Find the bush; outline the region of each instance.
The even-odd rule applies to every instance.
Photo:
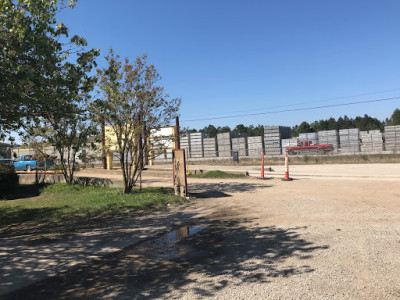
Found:
[[[0,197],[1,197],[6,194],[9,193],[13,192],[18,185],[19,181],[18,176],[15,171],[15,169],[13,165],[6,164],[0,163]]]

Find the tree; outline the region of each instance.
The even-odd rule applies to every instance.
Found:
[[[400,111],[397,107],[392,114],[389,120],[387,120],[387,125],[392,126],[396,125],[400,125]]]
[[[98,54],[98,50],[82,51],[87,42],[82,37],[76,36],[69,38],[68,29],[63,23],[57,23],[57,14],[66,7],[63,1],[51,0],[0,0],[0,108],[0,138],[4,138],[6,132],[17,129],[32,121],[37,122],[44,114],[53,112],[61,107],[60,102],[64,98],[54,97],[54,93],[61,93],[60,87],[68,86],[68,90],[79,89],[82,78],[91,79],[87,74],[87,69],[91,67],[94,59]],[[71,7],[75,5],[76,0],[69,0],[67,6]],[[76,63],[72,69],[71,56],[76,57]],[[66,78],[66,74],[74,75],[78,74],[77,78],[72,77]],[[70,71],[74,68],[77,73]]]
[[[210,137],[216,137],[217,133],[217,128],[213,125],[208,125],[208,126],[203,128],[199,131],[202,132],[209,136]]]
[[[87,128],[85,104],[96,81],[95,77],[88,75],[95,65],[95,58],[99,53],[98,49],[85,50],[87,43],[82,37],[76,36],[69,38],[68,29],[63,23],[57,23],[56,15],[64,8],[63,1],[51,0],[0,0],[0,44],[2,48],[0,52],[0,103],[0,131],[4,136],[4,132],[22,128],[27,134],[55,147],[59,153],[61,169],[67,183],[72,183],[76,166],[76,156],[78,152],[86,143],[88,134],[92,131],[92,127]],[[70,0],[68,6],[73,7],[76,1]]]
[[[133,66],[126,57],[124,64],[119,60],[119,56],[114,54],[113,50],[111,49],[108,56],[105,57],[108,64],[108,68],[98,69],[98,74],[100,78],[99,87],[103,93],[104,99],[99,99],[95,101],[94,107],[95,115],[100,115],[104,118],[106,125],[111,126],[112,130],[116,137],[116,148],[119,156],[123,177],[124,186],[123,193],[129,193],[132,189],[142,172],[139,166],[143,163],[142,159],[145,145],[142,143],[143,137],[143,129],[145,125],[147,129],[146,135],[151,130],[155,130],[167,125],[176,115],[182,100],[178,98],[172,99],[164,92],[164,88],[155,84],[160,80],[160,76],[153,65],[148,65],[146,59],[146,54],[141,57],[137,57]]]
[[[232,131],[234,133],[238,133],[236,134],[243,133],[248,133],[248,128],[242,124],[240,124],[236,126]]]
[[[218,127],[217,129],[218,133],[226,133],[231,131],[230,127],[229,126],[226,126],[222,127]]]

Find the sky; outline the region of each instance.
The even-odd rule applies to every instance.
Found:
[[[97,61],[100,68],[106,66],[104,57],[112,46],[116,53],[133,61],[135,57],[146,54],[150,63],[154,64],[162,77],[161,84],[172,98],[181,97],[180,126],[199,129],[209,125],[234,127],[238,124],[251,125],[272,125],[293,126],[297,124],[346,115],[352,117],[367,115],[383,120],[391,115],[395,108],[400,107],[400,1],[396,0],[290,0],[273,1],[265,0],[204,0],[200,1],[176,0],[117,0],[79,0],[75,8],[63,11],[58,18],[70,28],[70,34],[77,34],[85,37],[90,48],[100,48],[101,55]],[[397,97],[397,99],[343,106],[336,105]],[[328,106],[317,109],[306,108]]]

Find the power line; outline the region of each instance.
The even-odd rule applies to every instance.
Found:
[[[281,107],[296,106],[308,104],[315,103],[329,102],[335,100],[346,99],[358,97],[371,95],[388,92],[391,92],[400,90],[400,88],[395,88],[393,89],[392,89],[377,91],[346,96],[335,97],[322,100],[313,101],[309,101],[291,104],[281,105],[271,107],[268,109],[283,108]],[[248,112],[257,110],[258,111],[263,108],[256,108],[254,109],[253,109],[237,111],[223,112],[226,113]],[[224,113],[209,113],[208,116],[213,115],[220,115]]]
[[[400,100],[400,96],[396,96],[398,97],[384,98],[372,100],[368,100],[352,102],[345,103],[339,104],[334,104],[318,106],[313,107],[297,108],[281,110],[277,111],[273,111],[258,113],[249,114],[245,114],[226,116],[221,117],[209,118],[194,119],[188,120],[182,120],[182,122],[191,122],[198,121],[213,120],[224,119],[240,117],[255,116],[259,115],[276,114],[280,113],[297,111],[312,110],[324,108],[338,107],[343,106],[347,106],[360,104],[371,103],[387,101],[396,100]]]

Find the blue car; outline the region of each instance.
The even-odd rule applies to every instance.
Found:
[[[14,161],[14,166],[16,170],[20,170],[31,171],[35,169],[44,169],[46,165],[47,167],[48,168],[54,166],[53,162],[49,161],[46,162],[42,161],[38,161],[32,156],[34,155],[21,155],[23,156],[18,156]]]

